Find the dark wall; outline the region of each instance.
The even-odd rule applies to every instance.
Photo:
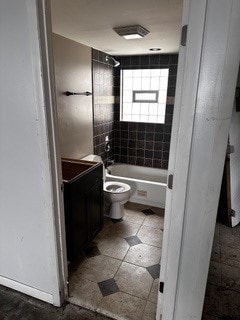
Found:
[[[121,63],[120,67],[114,69],[115,98],[116,104],[115,108],[118,118],[114,124],[114,132],[115,136],[114,141],[115,146],[114,153],[115,161],[123,163],[134,164],[144,166],[162,168],[167,168],[168,164],[171,132],[172,125],[173,109],[175,93],[178,56],[177,54],[171,55],[161,55],[156,55],[133,56],[115,57]],[[127,122],[120,122],[120,72],[121,68],[127,69],[140,68],[154,68],[160,68],[169,68],[169,75],[167,97],[167,102],[165,120],[165,124],[159,124]]]
[[[94,147],[94,153],[99,155],[105,160],[109,158],[113,159],[117,162],[160,168],[168,168],[168,163],[174,102],[176,82],[178,55],[154,55],[132,56],[114,57],[121,63],[120,67],[113,68],[111,64],[105,61],[106,53],[92,49],[93,91],[93,113]],[[164,68],[169,67],[169,76],[167,96],[167,102],[165,120],[165,124],[126,122],[120,122],[120,74],[121,68],[153,68]],[[106,155],[105,148],[105,138],[107,134],[110,138],[111,152]]]
[[[105,60],[106,54],[98,50],[92,49],[92,68],[93,90],[93,130],[94,150],[94,154],[100,155],[104,160],[114,157],[114,103],[115,99],[114,94],[114,82],[113,69],[112,65]],[[108,134],[110,141],[111,149],[110,153],[105,153],[105,138]]]

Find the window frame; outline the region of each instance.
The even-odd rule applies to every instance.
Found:
[[[159,90],[133,90],[133,103],[158,103],[159,94]],[[141,93],[145,94],[150,94],[155,93],[156,95],[156,96],[155,100],[136,100],[136,94],[140,94]]]
[[[129,120],[123,120],[123,87],[124,79],[123,74],[125,70],[133,70],[131,71],[137,70],[150,69],[148,70],[161,69],[167,69],[168,71],[166,95],[165,110],[166,111],[167,101],[168,96],[167,94],[169,86],[170,66],[138,66],[136,67],[132,66],[128,66],[126,67],[122,67],[120,71],[120,101],[119,99],[120,108],[119,121],[122,122],[128,122],[145,123],[164,124],[165,124],[166,113],[165,111],[164,117],[164,121],[163,122],[145,121],[137,120],[139,121]],[[158,97],[157,101],[159,98],[159,91],[161,90],[133,90],[136,91],[143,91],[147,92],[152,91],[157,91],[158,93]],[[158,102],[148,101],[145,101],[141,102],[136,102],[139,103],[160,103]],[[141,116],[141,114],[138,115]]]

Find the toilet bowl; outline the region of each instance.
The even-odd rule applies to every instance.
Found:
[[[105,181],[106,179],[106,174],[104,164],[103,166],[103,182],[104,200],[105,216],[107,216],[113,219],[121,219],[124,215],[124,204],[129,200],[131,193],[131,187],[127,184],[116,181]],[[100,156],[94,155],[89,155],[81,159],[83,160],[103,163],[102,159]]]
[[[131,193],[131,187],[127,184],[115,181],[104,182],[104,196],[105,206],[106,208],[108,203],[109,207],[109,211],[106,215],[113,219],[121,219],[124,215],[124,204],[129,200]]]

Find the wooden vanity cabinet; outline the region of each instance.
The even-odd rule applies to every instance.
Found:
[[[102,175],[103,171],[102,164],[85,161],[81,161],[66,159],[62,159],[62,167],[64,187],[64,197],[65,215],[66,229],[67,251],[68,260],[72,261],[78,257],[84,249],[93,239],[103,226],[103,179]]]

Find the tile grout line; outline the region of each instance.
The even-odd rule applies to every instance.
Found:
[[[142,320],[146,309],[147,303],[149,301],[146,301],[143,311],[141,318],[141,320]]]
[[[138,231],[136,232],[136,236],[137,236],[146,219],[146,217],[145,217],[139,227]],[[147,302],[148,301],[146,298],[144,309],[143,307],[143,312],[141,316],[141,319],[143,319],[144,313],[146,308]],[[124,257],[123,260],[125,262],[124,260],[131,247],[130,245],[129,248]],[[149,292],[147,299],[148,298],[152,288],[152,285]],[[132,263],[129,264],[131,264],[135,266],[138,266]],[[144,267],[146,271],[147,271],[146,267]],[[142,211],[137,211],[140,212]],[[128,263],[130,262],[126,262]]]
[[[121,263],[116,272],[117,273],[115,273],[113,278],[115,278],[116,275],[123,263],[123,262],[127,262],[125,261],[124,260],[131,247],[129,244],[129,247],[124,256],[122,260],[121,259]],[[141,226],[140,224],[138,230],[136,233],[136,236]],[[125,238],[121,238],[124,239],[126,242]]]
[[[152,285],[147,298],[148,301],[153,302],[149,300],[149,297],[153,288],[154,282],[156,279],[153,279]],[[157,279],[159,279],[158,277]]]

